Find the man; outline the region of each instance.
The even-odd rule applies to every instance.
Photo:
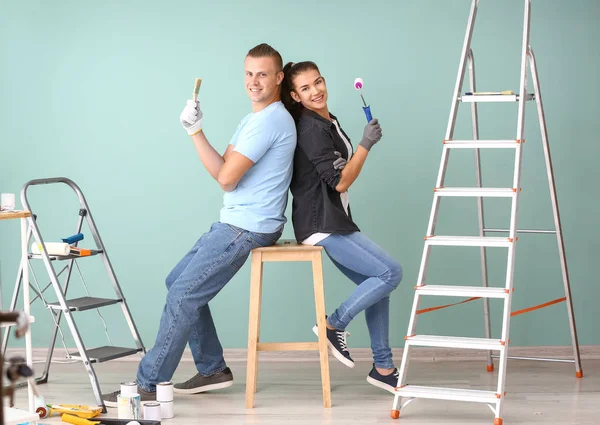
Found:
[[[244,62],[246,91],[252,103],[252,112],[242,119],[228,147],[222,156],[212,147],[202,130],[202,114],[199,103],[188,100],[180,118],[182,125],[192,139],[203,165],[225,192],[219,222],[213,224],[209,232],[203,235],[166,278],[168,292],[155,345],[143,358],[138,368],[137,379],[138,390],[142,401],[156,400],[156,384],[171,380],[188,342],[199,374],[185,382],[174,385],[174,392],[189,394],[228,387],[233,384],[233,375],[225,363],[223,353],[211,315],[208,303],[219,292],[244,264],[252,249],[273,244],[280,238],[286,220],[284,213],[287,203],[287,192],[292,177],[293,159],[296,143],[296,133],[294,121],[280,101],[280,85],[283,79],[281,55],[268,44],[260,44],[249,51]],[[102,396],[106,406],[116,407],[119,391]]]

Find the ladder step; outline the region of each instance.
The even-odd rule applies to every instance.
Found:
[[[407,385],[394,391],[394,392],[402,397],[413,398],[422,398],[446,400],[453,400],[486,403],[495,403],[498,401],[498,397],[496,393],[492,391],[461,389],[421,386]]]
[[[82,311],[101,307],[116,304],[122,301],[121,299],[110,299],[91,297],[81,297],[73,299],[65,301],[70,311]],[[61,306],[57,301],[52,303],[48,303],[48,307],[54,310],[61,310]]]
[[[516,102],[520,99],[518,94],[514,94],[512,95],[463,95],[460,99],[461,101],[466,103],[485,102],[495,103],[512,102]],[[526,100],[530,101],[535,99],[534,93],[526,94]]]
[[[111,346],[103,346],[96,348],[90,349],[86,351],[89,359],[92,363],[96,362],[99,363],[124,357],[135,354],[143,350],[140,348],[130,348]],[[69,353],[69,356],[77,360],[82,360],[78,351],[74,353]]]
[[[440,285],[422,285],[415,287],[417,294],[422,295],[447,296],[464,297],[498,298],[503,299],[507,298],[509,294],[504,288],[490,287],[462,286]]]
[[[468,187],[443,187],[434,189],[436,195],[441,196],[464,197],[505,197],[509,198],[514,197],[516,193],[516,189],[510,188],[490,188]]]
[[[82,259],[97,255],[103,253],[103,250],[90,250],[90,255],[64,255],[66,256],[58,255],[49,255],[49,260],[52,261],[59,260],[57,261],[76,259]],[[31,254],[30,252],[29,257],[31,259],[37,259],[42,260],[43,258],[41,254]]]
[[[513,140],[444,140],[443,143],[445,148],[488,148],[516,148],[520,146],[520,141],[515,139]]]
[[[512,239],[507,237],[490,237],[468,236],[439,236],[435,235],[425,237],[425,244],[443,246],[465,246],[488,247],[510,247],[512,244]]]
[[[498,339],[477,338],[463,337],[438,336],[434,335],[413,335],[415,336],[406,337],[406,345],[434,347],[471,349],[492,350],[502,350],[506,345]]]

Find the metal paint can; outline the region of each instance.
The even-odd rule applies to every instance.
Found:
[[[143,420],[152,420],[161,421],[162,417],[161,416],[161,404],[157,402],[147,402],[143,404]]]
[[[141,398],[139,394],[131,394],[127,395],[119,395],[117,400],[118,414],[118,419],[134,419],[136,420],[141,419],[140,414],[140,406]]]

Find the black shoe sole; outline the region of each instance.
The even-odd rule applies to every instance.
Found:
[[[395,394],[395,387],[391,386],[390,385],[373,378],[371,376],[367,376],[366,381],[375,386],[390,392],[390,393]]]
[[[173,388],[174,393],[183,394],[194,394],[214,390],[221,389],[229,387],[233,385],[233,379],[228,381],[218,383],[205,385],[198,387],[186,389],[180,389],[176,387]]]

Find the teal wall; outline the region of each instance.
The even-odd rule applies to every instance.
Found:
[[[197,77],[203,77],[201,96],[206,134],[217,149],[223,152],[241,117],[251,110],[243,85],[243,60],[248,48],[266,41],[281,51],[285,61],[315,60],[328,80],[330,107],[356,144],[365,122],[359,96],[352,86],[355,76],[365,79],[364,95],[382,124],[384,138],[373,150],[361,176],[349,191],[354,215],[362,230],[400,261],[405,271],[403,283],[392,295],[391,342],[394,348],[403,345],[423,243],[470,3],[466,0],[340,1],[265,1],[249,6],[248,2],[150,1],[107,2],[0,0],[0,192],[17,192],[30,179],[65,175],[79,184],[87,198],[146,345],[153,344],[166,294],[163,278],[218,216],[223,193],[202,166],[191,142],[179,124],[179,115]],[[600,344],[600,337],[595,327],[600,289],[591,263],[600,257],[597,235],[598,133],[600,5],[596,0],[534,2],[530,38],[537,57],[552,150],[577,322],[581,344]],[[480,90],[518,90],[523,1],[481,0],[473,44]],[[264,340],[310,340],[314,316],[309,264],[272,264],[266,265],[262,336]],[[564,296],[554,237],[522,235],[518,244],[513,307],[519,309]],[[545,228],[553,225],[535,106],[528,105],[519,224],[523,228]],[[249,262],[210,305],[225,348],[246,347],[249,282]],[[570,343],[565,303],[512,319],[512,345],[566,345]],[[41,187],[31,191],[31,201],[47,240],[56,240],[74,233],[77,209],[66,188]],[[477,248],[437,248],[432,251],[429,284],[479,284]],[[418,332],[475,336],[482,335],[482,305],[479,301],[421,317]],[[437,234],[476,234],[476,211],[473,199],[443,201]],[[18,264],[18,223],[1,222],[0,251],[4,309],[8,304]],[[516,104],[480,106],[481,138],[515,138]],[[484,185],[510,186],[513,164],[509,154],[483,151]],[[326,302],[329,313],[347,297],[353,286],[325,258]],[[467,151],[453,155],[446,184],[467,186],[474,184],[473,156]],[[110,287],[97,260],[81,261],[82,272],[92,295],[110,295]],[[77,316],[88,345],[105,344],[102,325],[93,311]],[[130,343],[117,306],[102,310],[117,344]],[[33,332],[36,346],[45,346],[52,319],[39,303],[33,308],[38,320]],[[487,203],[488,224],[498,227],[508,224],[509,201],[498,200]],[[490,284],[503,286],[506,251],[499,249],[490,252]],[[350,326],[350,347],[369,347],[368,335],[362,313]],[[470,115],[467,106],[461,106],[455,138],[470,138]],[[498,335],[501,305],[492,301],[494,331]],[[73,278],[73,296],[84,294],[80,280]],[[284,237],[293,237],[290,224],[286,225]],[[36,274],[42,283],[43,269],[36,267]],[[433,299],[427,306],[449,301]]]

